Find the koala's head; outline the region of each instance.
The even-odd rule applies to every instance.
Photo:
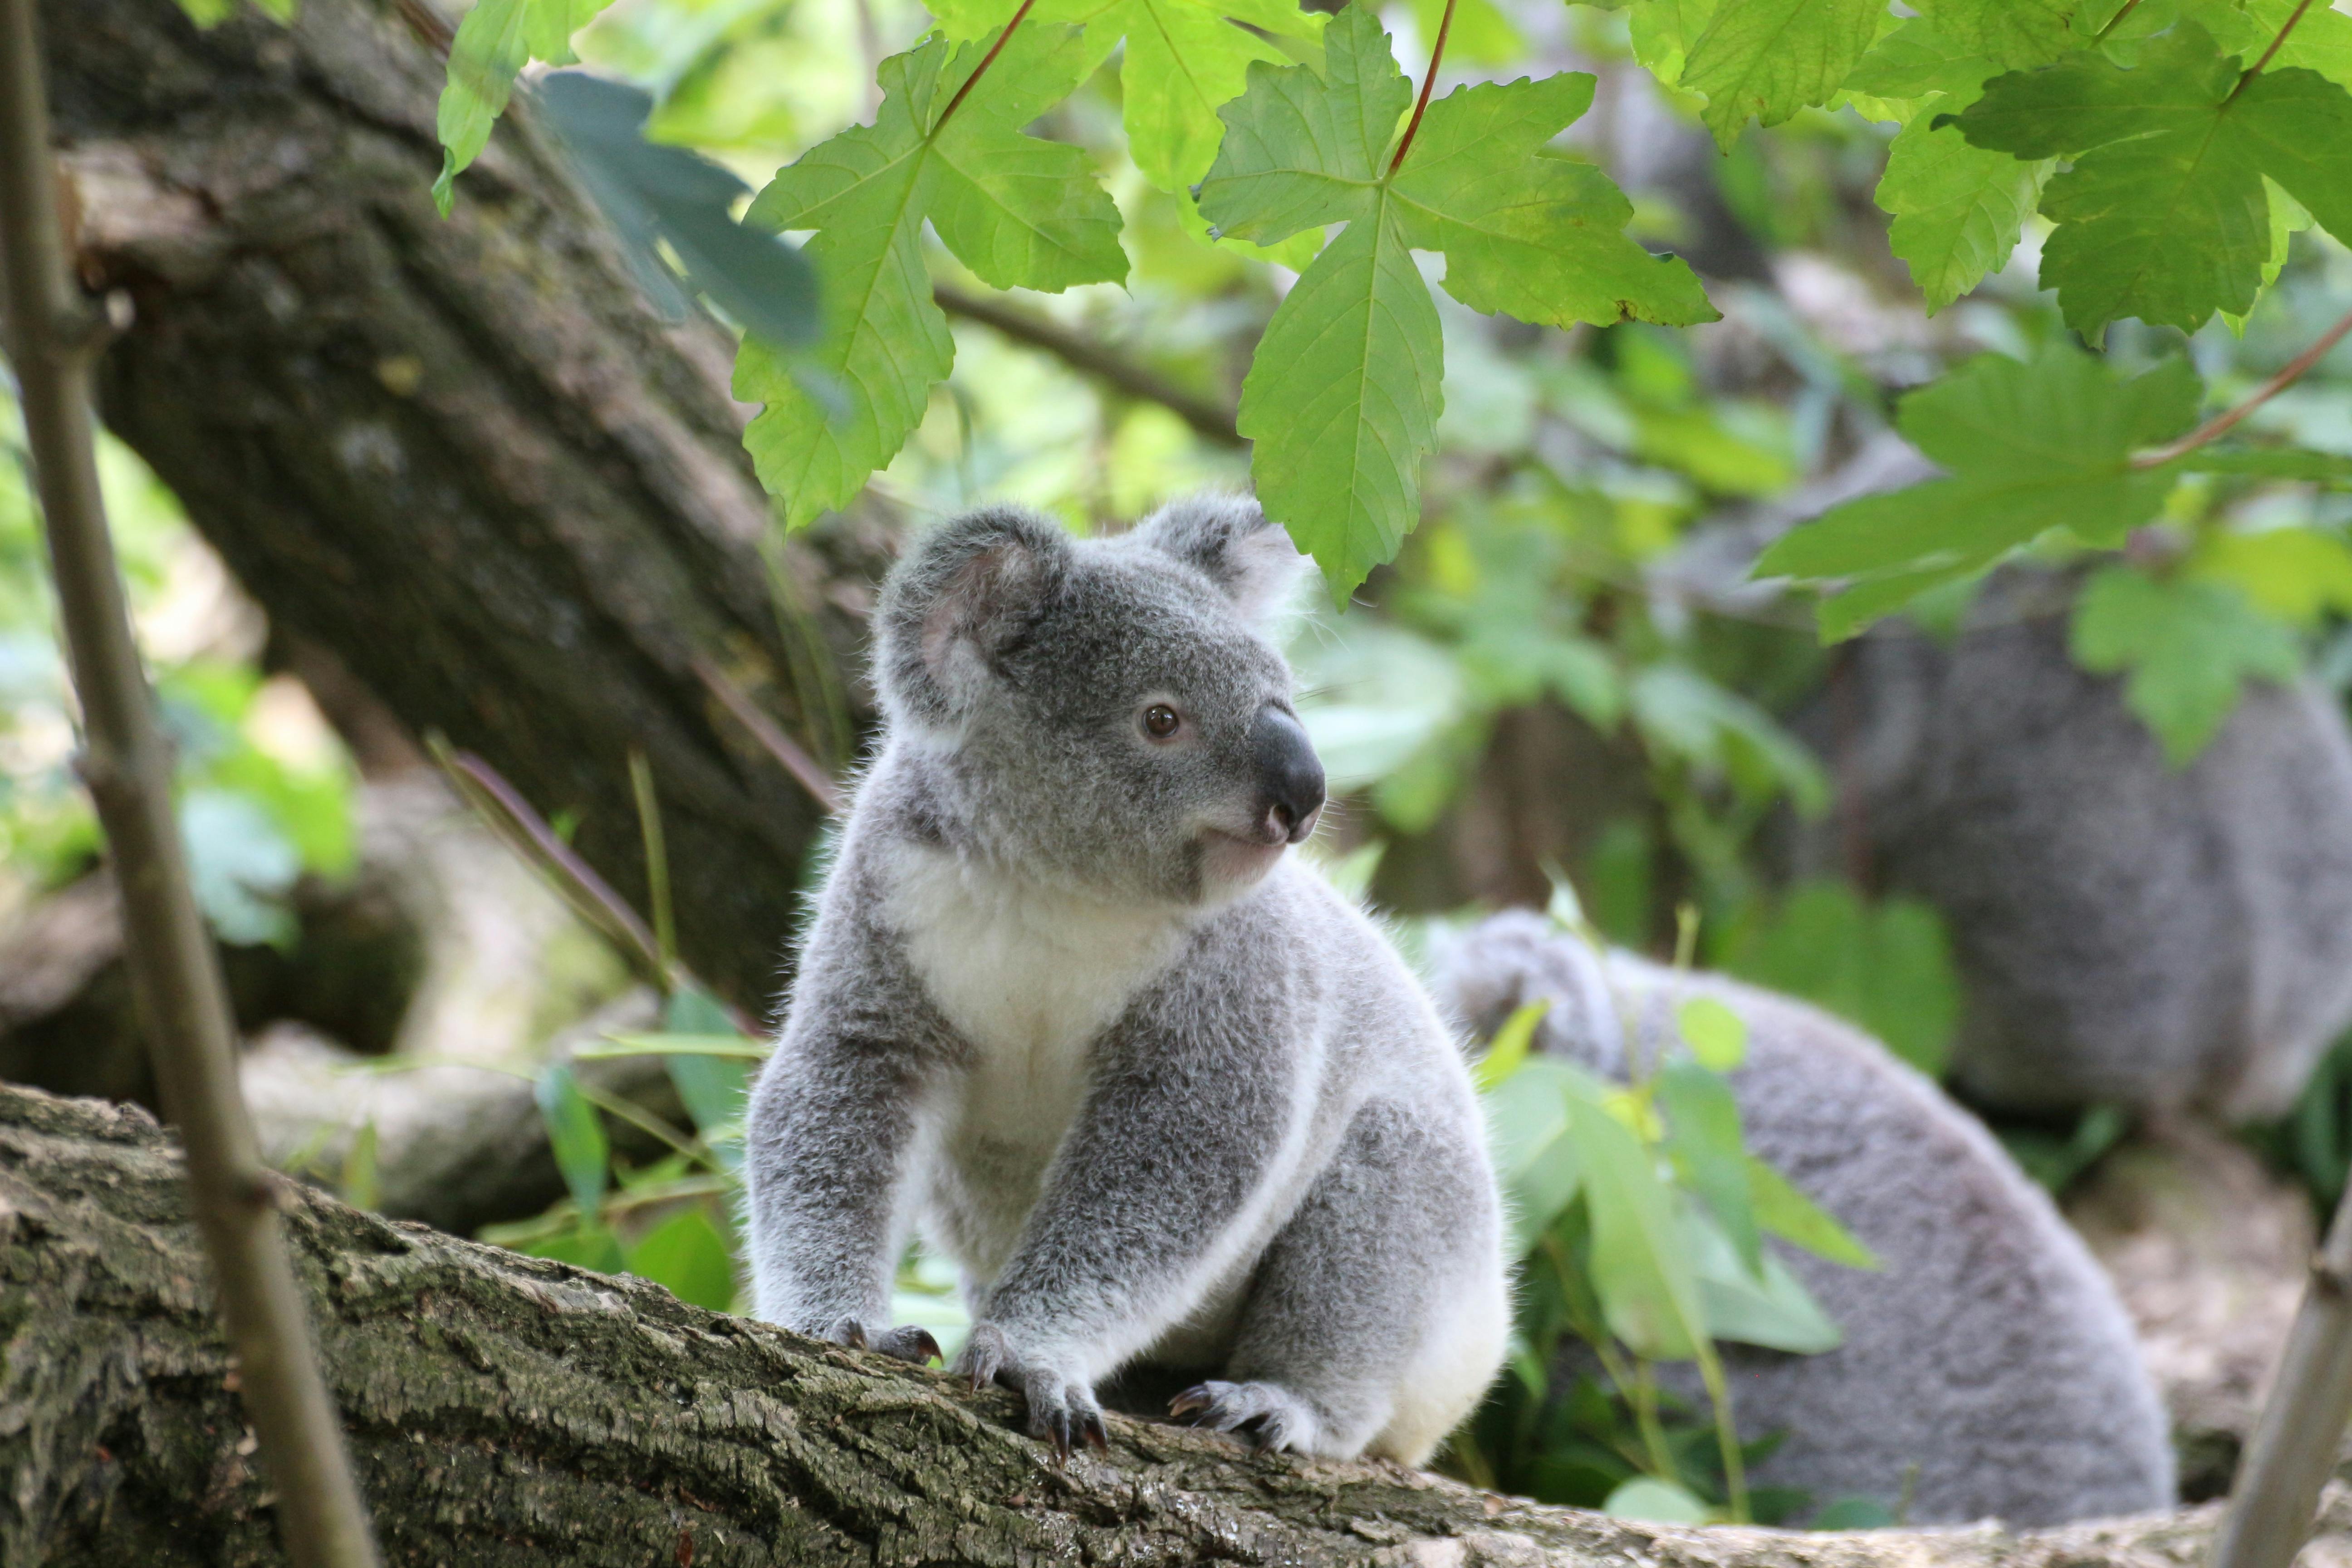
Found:
[[[1324,773],[1293,708],[1290,670],[1261,630],[1280,609],[1304,562],[1248,499],[1209,496],[1168,507],[1120,538],[1079,542],[1053,521],[1014,508],[982,510],[935,529],[891,573],[877,609],[877,681],[894,743],[908,743],[939,763],[939,805],[985,853],[1044,879],[1120,897],[1199,905],[1244,890],[1311,832],[1324,800]]]

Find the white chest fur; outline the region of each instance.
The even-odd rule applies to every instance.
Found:
[[[1085,1089],[1087,1047],[1174,957],[1185,933],[1180,920],[1169,913],[1104,903],[964,862],[947,851],[908,846],[897,855],[888,912],[919,977],[945,1017],[973,1047],[975,1058],[951,1119],[961,1134],[1050,1149],[1061,1137]]]

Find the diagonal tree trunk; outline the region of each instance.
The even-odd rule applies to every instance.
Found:
[[[572,814],[584,858],[643,910],[646,880],[625,759],[633,745],[651,756],[663,799],[683,952],[689,965],[747,1009],[771,1001],[802,865],[823,814],[713,695],[700,669],[714,668],[803,735],[825,707],[815,669],[853,664],[867,584],[887,555],[887,529],[869,520],[784,552],[780,595],[762,560],[770,510],[737,441],[744,411],[726,395],[730,344],[707,321],[667,326],[646,305],[604,226],[518,106],[443,221],[429,200],[440,64],[422,0],[310,0],[289,29],[254,14],[199,33],[168,0],[46,0],[41,16],[80,270],[89,288],[127,297],[136,314],[100,367],[101,415],[159,473],[277,625],[329,647],[412,728],[481,753],[549,817]]]
[[[288,1189],[289,1233],[388,1563],[435,1568],[665,1568],[671,1564],[1349,1563],[1426,1568],[2066,1568],[2105,1563],[2189,1568],[2210,1543],[2212,1509],[2011,1536],[1994,1527],[1839,1535],[1651,1525],[1512,1501],[1394,1467],[1256,1456],[1219,1436],[1114,1417],[1109,1454],[1054,1468],[1045,1446],[1020,1434],[1010,1393],[967,1394],[955,1380],[679,1304],[662,1290],[383,1220],[310,1191]],[[0,1559],[8,1568],[278,1563],[267,1495],[255,1473],[172,1142],[142,1111],[0,1087]],[[2341,1538],[2352,1509],[2332,1493],[2322,1526]]]

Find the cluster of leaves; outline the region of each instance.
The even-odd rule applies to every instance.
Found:
[[[1529,1004],[1501,1027],[1477,1069],[1510,1206],[1512,1256],[1523,1259],[1523,1298],[1506,1382],[1454,1443],[1454,1466],[1482,1484],[1552,1501],[1672,1521],[1778,1520],[1823,1504],[1831,1525],[1892,1522],[1890,1510],[1866,1517],[1864,1501],[1749,1493],[1744,1472],[1771,1444],[1740,1445],[1717,1343],[1738,1342],[1791,1353],[1819,1353],[1841,1343],[1839,1331],[1765,1240],[1769,1236],[1848,1267],[1875,1268],[1874,1257],[1772,1167],[1746,1152],[1738,1107],[1725,1076],[1741,1065],[1748,1047],[1744,1021],[1722,1002],[1699,996],[1677,1008],[1669,1039],[1624,1005],[1625,1082],[1611,1083],[1567,1059],[1530,1052],[1544,1005]],[[1703,1421],[1660,1385],[1659,1364],[1694,1363],[1709,1407]],[[1603,949],[1570,907],[1568,931]]]

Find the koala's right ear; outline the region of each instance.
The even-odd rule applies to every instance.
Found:
[[[1000,657],[1025,631],[1059,586],[1071,559],[1070,537],[1057,523],[1026,510],[1003,507],[971,513],[937,527],[921,538],[885,581],[876,616],[877,679],[886,710],[920,724],[949,727],[965,718],[997,675]]]

